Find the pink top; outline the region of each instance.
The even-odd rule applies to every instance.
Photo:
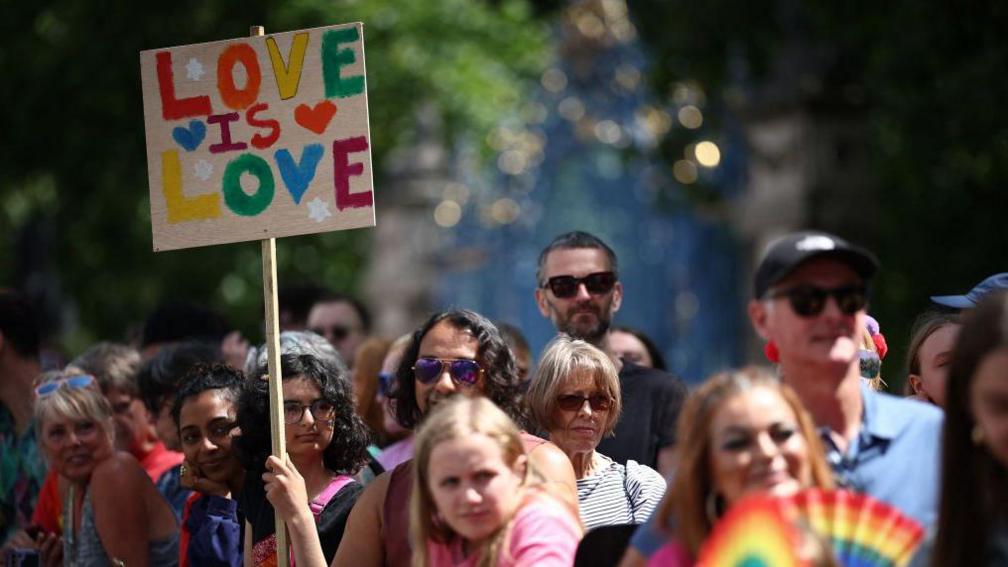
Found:
[[[570,567],[573,563],[576,550],[582,534],[577,521],[563,505],[549,497],[540,496],[531,500],[519,510],[512,524],[508,542],[498,560],[497,567]],[[431,564],[438,566],[472,567],[478,564],[478,554],[473,554],[468,557],[463,557],[462,538],[455,538],[450,544],[439,544],[428,540],[427,549]]]
[[[670,540],[656,551],[650,558],[648,565],[650,567],[692,567],[695,562],[685,547],[675,540]]]
[[[413,458],[413,453],[415,437],[411,434],[410,436],[394,443],[385,448],[376,458],[376,459],[386,471],[390,471],[403,462]]]

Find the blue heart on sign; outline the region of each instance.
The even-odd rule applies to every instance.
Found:
[[[198,147],[204,139],[206,134],[206,127],[204,123],[198,120],[191,120],[187,128],[180,126],[173,129],[172,136],[175,141],[187,151],[193,151]]]

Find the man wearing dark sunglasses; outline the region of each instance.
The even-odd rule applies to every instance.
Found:
[[[830,462],[838,479],[853,489],[863,491],[891,504],[928,527],[935,520],[937,508],[941,411],[927,405],[872,391],[861,383],[858,345],[864,324],[871,280],[878,267],[874,255],[836,236],[821,232],[798,232],[783,237],[771,244],[754,275],[754,297],[747,308],[754,328],[761,337],[773,343],[779,361],[781,378],[797,392],[820,429]]]
[[[362,303],[355,298],[341,293],[328,292],[317,299],[309,312],[307,326],[309,330],[326,338],[339,353],[348,367],[352,369],[356,350],[366,337],[370,330],[370,315]]]
[[[676,420],[686,393],[685,384],[666,372],[642,367],[614,356],[607,345],[613,316],[620,309],[624,291],[618,276],[618,262],[615,252],[598,237],[580,230],[557,236],[539,255],[535,298],[541,314],[553,323],[557,331],[585,341],[608,353],[619,371],[623,410],[612,436],[601,440],[597,450],[622,465],[630,459],[665,473],[670,473],[673,465],[673,448]]]

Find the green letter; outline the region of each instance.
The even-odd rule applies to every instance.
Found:
[[[263,159],[247,152],[229,162],[223,174],[222,188],[226,205],[236,214],[243,216],[256,216],[269,206],[273,199],[275,187],[274,179],[268,163]],[[240,184],[240,177],[243,172],[248,172],[258,178],[259,186],[256,192],[251,196],[245,193]]]
[[[350,49],[340,49],[339,44],[352,43],[359,41],[359,35],[356,27],[325,31],[322,39],[321,54],[326,98],[336,97],[343,98],[364,93],[364,76],[360,75],[352,77],[341,77],[341,71],[342,67],[355,63],[356,59],[354,51]]]

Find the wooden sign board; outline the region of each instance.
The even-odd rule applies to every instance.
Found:
[[[362,25],[358,23],[146,51],[140,53],[154,251],[159,251],[363,227],[375,225]]]

